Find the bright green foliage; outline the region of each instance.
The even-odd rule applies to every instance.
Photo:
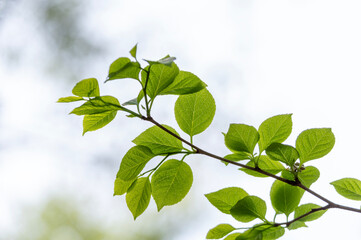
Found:
[[[303,190],[297,187],[289,185],[289,184],[276,180],[272,185],[270,194],[272,205],[276,212],[286,214],[287,216],[294,211],[300,202],[301,199],[303,194]]]
[[[144,146],[135,146],[128,150],[128,151],[123,158],[120,165],[119,170],[117,174],[117,178],[119,178],[125,181],[129,181],[136,178],[138,175],[143,169],[150,159],[151,159],[155,156],[150,149]]]
[[[225,159],[237,162],[237,161],[246,160],[248,159],[249,160],[251,156],[249,153],[243,152],[239,152],[237,153],[229,154],[223,157],[225,158]],[[226,166],[227,165],[229,164],[228,162],[224,162]]]
[[[83,136],[86,132],[90,131],[94,131],[99,129],[105,126],[109,123],[115,118],[117,111],[108,111],[102,113],[89,115],[85,115],[83,121]]]
[[[225,236],[231,232],[235,230],[235,228],[229,224],[220,224],[215,227],[209,230],[207,234],[206,239],[219,239]]]
[[[89,115],[103,113],[105,112],[121,110],[119,102],[115,97],[109,96],[103,96],[101,97],[97,97],[89,100],[82,105],[74,109],[71,113],[71,114],[82,115]]]
[[[125,181],[120,178],[117,177],[115,180],[114,185],[114,196],[118,195],[122,195],[126,193],[132,184],[135,180],[136,179],[132,179],[128,181]]]
[[[251,126],[243,124],[230,124],[227,134],[225,136],[225,144],[229,150],[230,149],[233,152],[246,152],[252,154],[253,154],[254,149],[259,139],[259,134],[255,128]]]
[[[305,169],[298,173],[298,178],[302,184],[309,188],[311,185],[312,184],[317,181],[320,175],[320,174],[319,170],[315,167],[311,166],[307,166]]]
[[[272,174],[276,174],[280,172],[285,169],[283,165],[280,163],[276,161],[271,160],[268,156],[263,155],[259,157],[258,162],[258,167],[263,170],[267,172]],[[242,171],[252,176],[257,177],[268,177],[268,176],[253,170],[248,169],[244,168],[241,168]],[[253,161],[249,161],[246,165],[248,166],[255,167],[255,162]]]
[[[153,197],[157,205],[158,211],[159,211],[165,206],[173,205],[177,203],[183,199],[186,195],[190,189],[193,181],[193,176],[191,168],[185,162],[172,159],[167,161],[160,166],[155,172],[151,180],[151,183],[153,191]]]
[[[229,235],[225,238],[223,239],[226,240],[236,240],[239,235],[240,237],[241,233],[233,233]]]
[[[60,103],[65,103],[74,102],[82,100],[84,100],[84,98],[82,97],[74,96],[71,96],[67,97],[59,98],[57,102]]]
[[[150,66],[152,67],[146,67],[145,70],[142,70],[141,75],[143,85],[144,87],[147,81],[147,95],[152,99],[153,99],[158,95],[172,83],[178,74],[179,73],[179,69],[175,63],[173,63],[169,66],[162,64],[155,64]],[[150,72],[149,74],[149,70],[150,68]]]
[[[241,188],[237,187],[228,187],[211,193],[205,194],[205,195],[211,204],[217,208],[217,209],[226,214],[230,214],[230,211],[233,206],[239,201],[245,197],[249,195],[248,194],[247,192]]]
[[[96,97],[100,95],[99,87],[97,79],[93,78],[88,78],[90,79],[86,79],[82,80],[76,84],[72,91],[73,94],[80,97]]]
[[[301,221],[296,221],[292,223],[287,227],[289,231],[290,230],[295,230],[299,228],[306,227],[308,226],[303,222]]]
[[[286,140],[291,133],[292,129],[292,120],[291,118],[292,114],[285,114],[283,115],[278,115],[267,119],[263,122],[262,123],[259,128],[258,131],[260,135],[259,147],[261,152],[267,148],[270,144],[277,142],[277,143],[281,143]]]
[[[313,129],[309,129],[302,132],[298,137],[296,141],[296,149],[299,151],[301,163],[304,163],[308,161],[320,158],[328,154],[332,149],[335,143],[335,138],[330,128],[317,128]]]
[[[283,236],[285,231],[284,232],[284,228],[280,227],[281,226],[276,227],[270,224],[260,224],[255,226],[241,234],[235,239],[238,240],[274,240],[279,238]]]
[[[136,59],[137,57],[136,58],[137,50],[137,44],[128,52],[130,53],[132,57]]]
[[[165,89],[159,94],[162,95],[166,95],[170,94],[179,95],[189,94],[197,92],[208,86],[195,75],[192,73],[184,71],[180,71],[178,75],[177,75],[172,83]]]
[[[151,185],[148,177],[144,177],[136,180],[132,185],[128,191],[126,195],[126,202],[129,209],[132,213],[135,221],[138,216],[142,214],[148,206],[150,201],[152,189],[151,190]]]
[[[138,80],[139,79],[139,75],[141,68],[139,63],[137,62],[131,62],[129,58],[123,57],[119,58],[113,62],[110,66],[107,81],[113,80],[117,79],[130,78]]]
[[[303,215],[308,213],[314,209],[318,209],[322,207],[320,206],[315,204],[309,203],[310,204],[305,204],[301,205],[295,209],[294,217],[295,219]],[[327,210],[321,210],[316,212],[315,212],[300,219],[298,220],[304,222],[310,221],[313,221],[321,217],[326,211]]]
[[[215,102],[212,96],[208,90],[204,89],[200,91],[192,94],[179,96],[175,104],[175,117],[178,124],[181,129],[191,137],[200,133],[206,130],[211,123],[215,114],[216,107]]]
[[[257,218],[258,218],[264,221],[267,209],[265,201],[256,196],[246,196],[235,204],[231,209],[230,212],[233,217],[237,220],[243,222],[249,222]]]
[[[167,153],[178,152],[182,150],[183,149],[182,144],[182,142],[164,131],[157,126],[152,126],[154,127],[149,128],[146,130],[133,140],[133,143],[144,146],[148,147],[153,153],[157,155]],[[174,129],[169,126],[165,125],[162,125],[172,132],[178,135],[179,135]]]
[[[279,143],[272,143],[266,150],[267,155],[273,160],[278,161],[280,161],[288,165],[288,166],[292,166],[299,157],[299,155],[297,151],[294,147],[287,145],[286,145]]]
[[[344,178],[330,183],[333,185],[338,193],[344,197],[349,199],[354,200],[361,201],[361,181],[357,179],[353,178]]]

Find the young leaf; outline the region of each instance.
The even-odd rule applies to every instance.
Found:
[[[216,107],[215,102],[212,96],[206,88],[200,91],[192,94],[179,96],[175,104],[175,109],[174,107],[176,121],[181,129],[186,133],[191,136],[197,135],[205,130],[211,123],[215,114]]]
[[[320,206],[315,204],[309,203],[310,204],[305,204],[301,205],[295,209],[294,217],[295,219],[307,213],[308,213],[314,209],[317,209],[322,207]],[[304,222],[310,221],[313,221],[321,217],[326,211],[327,210],[321,210],[315,212],[300,219],[298,220]]]
[[[178,139],[166,132],[161,129],[157,126],[152,126],[154,127],[149,128],[146,130],[133,140],[133,143],[144,146],[148,147],[153,153],[157,155],[161,154],[174,152],[178,152],[182,150],[182,142]],[[166,125],[162,125],[165,127],[169,130],[178,135],[179,135],[174,129]]]
[[[294,211],[300,202],[301,199],[304,191],[298,187],[292,186],[286,183],[276,180],[272,185],[270,194],[272,205],[276,212],[286,214],[287,216]]]
[[[292,223],[287,227],[288,229],[289,230],[293,230],[303,227],[308,227],[304,222],[300,221],[296,221]]]
[[[283,236],[285,231],[284,232],[284,228],[280,226],[276,227],[272,225],[268,224],[257,224],[240,235],[236,240],[274,240],[279,238]]]
[[[353,200],[361,201],[361,181],[357,179],[353,178],[345,178],[329,183],[334,186],[335,190],[341,195],[346,198]]]
[[[330,128],[316,128],[314,129],[309,129],[304,131],[297,137],[296,144],[296,148],[300,154],[300,158],[301,164],[311,160],[317,159],[322,157],[329,153],[332,149],[335,143],[335,138]]]
[[[197,92],[208,86],[195,75],[192,73],[184,71],[180,71],[179,73],[171,84],[158,95],[166,95],[170,94],[179,95],[189,94]]]
[[[151,185],[148,177],[144,177],[138,179],[133,183],[128,192],[126,195],[126,202],[129,209],[132,213],[135,221],[138,216],[142,214],[148,206],[150,201],[152,189],[151,190]]]
[[[159,211],[165,206],[173,205],[181,201],[186,195],[190,189],[192,185],[193,180],[193,176],[191,168],[184,162],[173,159],[165,162],[156,170],[151,180],[151,183],[153,191],[153,197],[157,205],[158,211]]]
[[[209,230],[207,234],[206,239],[219,239],[225,236],[231,232],[235,230],[235,228],[229,224],[220,224],[215,227]]]
[[[152,99],[153,99],[158,95],[172,83],[178,74],[179,73],[179,69],[175,63],[173,63],[169,66],[162,64],[157,64],[149,66],[146,67],[141,73],[141,77],[143,85],[144,87],[147,80],[148,74],[149,68],[150,70],[149,77],[146,91],[148,96]]]
[[[136,59],[137,49],[137,44],[130,50],[129,54],[130,53],[132,57]]]
[[[258,167],[263,170],[272,174],[276,174],[285,169],[283,165],[279,162],[271,160],[268,156],[262,155],[258,160]],[[243,168],[241,168],[242,171],[252,176],[257,177],[268,177],[268,176],[263,174],[249,169]],[[252,161],[251,161],[246,164],[248,166],[255,167],[255,163]]]
[[[138,80],[139,79],[139,75],[141,68],[139,63],[137,62],[131,62],[129,58],[124,57],[120,58],[119,58],[113,62],[110,66],[108,76],[106,82],[111,80],[118,79],[130,78]]]
[[[320,175],[320,174],[319,170],[315,167],[311,166],[307,166],[305,169],[300,172],[299,172],[297,176],[301,183],[305,186],[309,188],[311,185],[312,184],[317,181]]]
[[[150,159],[151,159],[155,156],[151,151],[150,149],[144,146],[135,146],[128,150],[128,151],[124,156],[121,162],[118,173],[117,174],[117,178],[119,178],[123,180],[124,181],[129,181],[136,178],[138,175],[143,169]]]
[[[259,139],[259,134],[256,129],[252,126],[250,126],[243,124],[230,124],[228,131],[225,137],[225,144],[227,148],[234,152],[247,152],[251,154],[253,154],[254,149]]]
[[[287,145],[286,145],[279,143],[273,143],[266,149],[266,153],[271,159],[276,161],[280,161],[288,165],[288,166],[292,166],[299,157],[299,155],[297,151],[294,147]]]
[[[110,111],[116,111],[121,109],[119,106],[119,102],[115,97],[109,96],[104,96],[100,97],[97,97],[89,100],[82,105],[74,109],[70,114],[83,115],[89,115],[102,113]]]
[[[84,98],[75,96],[71,96],[67,97],[59,98],[57,102],[60,103],[66,103],[78,101],[82,100],[86,100]]]
[[[243,222],[249,222],[257,218],[262,219],[260,220],[265,220],[265,216],[267,208],[266,205],[265,201],[258,197],[254,196],[247,196],[237,202],[231,209],[230,212],[233,217],[237,220]]]
[[[293,172],[289,169],[284,169],[283,171],[282,169],[281,176],[282,177],[286,179],[291,181],[295,181],[296,177],[295,179],[295,173]]]
[[[84,116],[83,123],[83,136],[86,132],[90,131],[94,131],[99,129],[105,126],[111,122],[115,117],[117,113],[117,111],[106,111],[108,112],[103,112],[98,114],[86,115]]]
[[[229,154],[223,157],[225,158],[225,159],[233,161],[237,161],[250,159],[250,154],[245,152],[239,152],[237,153]],[[228,162],[224,162],[225,166],[226,165],[230,164]]]
[[[226,214],[230,214],[230,209],[240,200],[249,195],[248,194],[247,192],[241,188],[237,187],[228,187],[211,193],[205,194],[205,195],[210,203],[217,208],[217,209]]]
[[[222,240],[236,240],[237,238],[238,237],[242,234],[240,233],[233,233],[229,235],[225,238]]]
[[[292,114],[283,114],[285,115],[280,115],[274,116],[265,120],[260,126],[258,131],[260,135],[259,145],[260,151],[261,152],[267,148],[270,144],[275,142],[280,143],[281,143],[286,140],[291,133],[292,129],[292,120],[291,118]]]
[[[72,91],[73,94],[80,97],[96,97],[100,95],[99,87],[97,79],[93,78],[88,78],[90,79],[86,79],[82,80],[76,84]]]
[[[122,195],[126,193],[132,184],[135,180],[136,179],[133,179],[129,181],[125,181],[119,178],[116,178],[114,184],[114,192],[113,196],[120,195]]]

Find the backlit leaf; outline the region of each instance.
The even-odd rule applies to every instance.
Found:
[[[248,194],[247,192],[241,188],[237,187],[228,187],[211,193],[205,194],[210,203],[223,213],[230,214],[230,209],[240,200],[249,195]]]
[[[280,162],[271,160],[268,156],[262,155],[258,160],[258,167],[263,170],[274,175],[285,169],[283,165]],[[257,177],[268,177],[268,176],[253,170],[248,169],[244,168],[241,168],[242,171],[252,176]],[[252,160],[245,165],[252,167],[255,167],[255,164]]]
[[[82,97],[74,96],[71,96],[67,97],[59,98],[57,102],[60,103],[64,103],[73,102],[83,100],[85,99]]]
[[[257,218],[264,220],[267,209],[265,201],[258,197],[254,196],[247,196],[237,202],[231,209],[230,212],[233,217],[237,220],[243,222],[249,222]]]
[[[228,131],[225,137],[225,144],[231,151],[236,152],[247,152],[251,154],[253,154],[254,149],[259,139],[259,134],[255,128],[254,127],[243,124],[230,124]]]
[[[206,239],[219,239],[225,236],[231,232],[235,230],[235,228],[229,224],[220,224],[215,227],[209,230],[207,234]]]
[[[130,181],[125,181],[119,178],[116,178],[114,184],[114,196],[118,195],[122,195],[126,193],[132,184],[135,180],[136,179],[128,180]]]
[[[276,180],[272,185],[270,194],[272,205],[276,212],[286,214],[287,216],[294,211],[300,202],[301,199],[304,191],[298,187],[292,186],[286,183]]]
[[[149,204],[151,196],[152,188],[151,190],[151,185],[148,177],[144,177],[138,179],[133,183],[128,192],[126,195],[126,202],[129,209],[132,213],[134,218],[134,220],[145,211]]]
[[[299,157],[299,155],[297,151],[294,147],[287,145],[286,145],[279,143],[272,143],[266,150],[267,155],[273,160],[278,161],[280,161],[287,164],[288,166],[292,166]]]
[[[95,97],[100,95],[99,87],[97,79],[93,78],[88,78],[90,79],[86,79],[82,80],[76,84],[72,91],[73,94],[80,97]]]
[[[353,178],[345,178],[329,183],[332,185],[333,185],[337,192],[344,197],[349,199],[354,200],[361,201],[361,181],[357,179]]]
[[[311,166],[307,166],[305,169],[298,173],[298,178],[303,185],[309,188],[311,185],[312,184],[317,181],[320,175],[320,174],[319,170],[315,167]]]
[[[294,217],[295,219],[311,211],[311,210],[321,208],[321,206],[315,204],[309,203],[310,204],[305,204],[301,205],[295,209]],[[321,217],[326,211],[327,210],[321,210],[315,212],[300,219],[298,220],[304,222],[310,221],[313,221]]]
[[[106,82],[111,80],[118,79],[130,78],[138,80],[139,79],[139,75],[141,68],[139,63],[137,62],[131,62],[129,58],[124,57],[120,58],[119,58],[113,62],[110,66],[108,76]]]
[[[90,131],[94,131],[99,129],[105,126],[111,122],[115,117],[117,113],[117,111],[106,111],[108,112],[103,112],[98,114],[86,115],[84,116],[83,123],[83,136],[86,132]]]
[[[180,71],[179,73],[171,84],[159,94],[161,95],[165,95],[169,94],[180,95],[189,94],[197,92],[208,86],[195,75],[192,73],[184,71]]]
[[[102,113],[110,111],[116,111],[121,109],[119,106],[119,102],[115,97],[109,96],[103,96],[101,97],[97,97],[89,100],[82,105],[74,109],[73,110],[70,114],[83,115],[89,115]]]
[[[132,57],[136,59],[137,49],[137,44],[130,50],[129,54],[130,53]]]

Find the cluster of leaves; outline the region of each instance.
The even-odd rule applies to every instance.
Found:
[[[271,177],[275,179],[270,191],[271,204],[275,212],[272,221],[266,218],[267,209],[266,202],[257,196],[250,195],[241,187],[229,187],[205,195],[211,204],[224,213],[230,215],[239,222],[247,223],[257,219],[261,222],[249,227],[236,228],[228,224],[220,224],[209,231],[206,239],[245,239],[270,240],[280,238],[285,233],[285,228],[292,230],[306,226],[305,222],[316,220],[330,208],[337,208],[357,212],[361,210],[336,204],[311,190],[311,186],[320,176],[319,170],[313,166],[304,166],[310,161],[324,157],[331,151],[335,143],[335,137],[330,128],[319,128],[304,130],[297,138],[295,147],[283,143],[292,132],[292,114],[278,115],[267,119],[257,128],[244,124],[230,124],[228,131],[224,135],[225,146],[232,152],[224,157],[212,154],[194,145],[192,137],[205,131],[212,122],[216,108],[215,102],[205,83],[192,73],[180,70],[174,62],[175,58],[168,56],[157,61],[144,60],[148,64],[143,68],[137,59],[137,45],[129,52],[134,60],[124,57],[115,60],[110,66],[106,82],[120,79],[129,78],[138,81],[141,87],[137,97],[122,104],[114,96],[100,96],[98,81],[94,78],[85,79],[77,83],[72,92],[74,96],[60,98],[58,102],[86,101],[82,105],[74,109],[71,114],[84,115],[83,126],[83,134],[103,127],[114,119],[118,111],[128,112],[128,117],[135,117],[155,124],[143,132],[133,140],[134,145],[123,157],[115,180],[114,195],[126,195],[126,202],[135,219],[145,211],[152,196],[159,211],[165,206],[173,205],[181,201],[187,194],[192,186],[193,178],[192,170],[185,160],[193,154],[203,154],[229,164],[239,166],[240,170],[255,177]],[[172,127],[160,124],[150,115],[155,98],[162,95],[179,95],[174,108],[175,117],[179,127],[189,138],[188,142]],[[339,194],[352,200],[361,200],[361,181],[353,178],[344,178],[331,183]],[[305,191],[324,201],[328,204],[322,207],[313,203],[300,204]],[[276,215],[285,214],[287,221],[282,223],[276,223]],[[151,160],[156,163],[154,168],[145,170],[146,166]],[[291,213],[294,217],[289,220]]]

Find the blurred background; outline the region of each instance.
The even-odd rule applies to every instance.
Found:
[[[0,240],[57,240],[170,239],[175,240],[204,239],[208,230],[220,223],[230,223],[239,228],[252,225],[239,223],[210,205],[203,195],[229,186],[243,187],[248,193],[268,200],[269,215],[273,211],[268,196],[272,179],[257,179],[244,174],[231,165],[227,167],[215,160],[197,156],[187,160],[194,172],[194,182],[191,191],[181,203],[157,212],[153,200],[144,214],[135,221],[126,206],[124,196],[113,197],[113,183],[122,157],[132,145],[131,140],[150,125],[139,120],[126,118],[121,112],[115,120],[103,129],[82,135],[82,118],[68,114],[77,104],[56,104],[57,98],[71,95],[71,88],[81,79],[95,77],[101,82],[105,80],[110,63],[119,57],[128,55],[128,51],[138,42],[138,58],[158,60],[168,54],[176,56],[179,69],[193,72],[206,82],[217,103],[217,111],[212,125],[202,134],[193,138],[196,144],[221,156],[228,154],[221,132],[226,132],[230,123],[244,123],[258,127],[263,120],[276,114],[293,113],[293,133],[285,143],[292,144],[303,129],[319,127],[331,127],[336,136],[336,145],[328,156],[310,163],[321,170],[321,178],[313,186],[314,190],[337,202],[359,208],[359,203],[339,197],[329,182],[345,177],[360,178],[361,158],[358,153],[361,130],[360,88],[361,70],[361,2],[357,0],[276,0],[176,1],[155,0],[109,1],[81,0],[0,0]],[[286,233],[283,239],[361,239],[361,215],[332,209],[316,222],[308,223],[310,227]],[[102,95],[115,95],[122,103],[132,98],[138,93],[137,83],[131,80],[119,80],[100,85]],[[176,127],[173,110],[174,97],[158,97],[153,116],[160,122]],[[306,194],[302,202],[323,203]]]

